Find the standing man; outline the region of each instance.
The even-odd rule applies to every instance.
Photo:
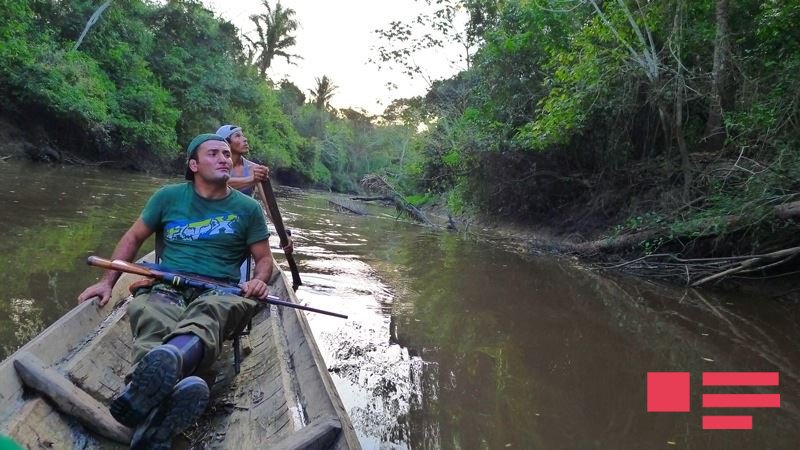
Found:
[[[233,164],[229,185],[234,188],[248,195],[252,195],[255,187],[262,181],[269,176],[269,168],[255,163],[246,159],[244,156],[250,150],[248,141],[241,128],[235,125],[223,125],[217,130],[216,134],[224,138],[231,148],[231,157]]]
[[[240,329],[255,313],[259,304],[254,298],[265,298],[268,293],[267,281],[272,276],[273,264],[268,242],[269,235],[261,208],[256,201],[228,186],[233,164],[231,150],[224,138],[213,134],[200,134],[187,147],[187,183],[165,186],[149,199],[141,215],[119,241],[111,258],[131,261],[144,241],[158,229],[164,234],[164,248],[161,263],[171,270],[195,274],[234,284],[239,281],[239,266],[249,253],[255,260],[255,269],[252,279],[243,284],[243,297],[211,290],[181,289],[158,283],[139,289],[128,307],[131,329],[134,338],[133,355],[135,368],[125,389],[110,405],[111,414],[121,423],[136,429],[130,446],[135,449],[169,449],[174,436],[196,421],[208,404],[209,388],[203,379],[192,375],[197,369],[210,367],[219,355],[224,339]],[[106,271],[101,280],[80,293],[79,303],[98,295],[102,306],[108,301],[120,272]]]
[[[224,138],[231,148],[233,166],[228,184],[232,187],[247,195],[252,196],[255,188],[265,179],[269,177],[269,168],[246,159],[244,156],[250,150],[248,141],[241,127],[229,124],[221,126],[217,131],[216,134]],[[289,237],[288,243],[283,249],[286,254],[291,254],[293,251],[293,240]]]

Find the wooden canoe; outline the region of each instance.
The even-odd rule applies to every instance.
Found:
[[[312,449],[360,449],[359,442],[318,349],[303,311],[273,307],[260,312],[254,319],[250,337],[243,339],[245,350],[240,373],[234,376],[230,342],[226,342],[226,348],[216,367],[217,379],[212,390],[212,403],[199,424],[175,441],[175,448],[195,447],[245,450],[259,448]],[[123,388],[123,378],[130,366],[131,335],[126,310],[128,299],[127,285],[139,278],[125,273],[115,287],[112,300],[102,308],[90,301],[79,305],[0,364],[0,434],[9,435],[25,448],[71,449],[76,448],[127,448],[121,444],[92,431],[70,415],[63,413],[48,399],[24,385],[13,364],[29,358],[41,361],[51,374],[60,376],[104,406]],[[276,265],[269,292],[290,301],[298,302],[289,282]]]

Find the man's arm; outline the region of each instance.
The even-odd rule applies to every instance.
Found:
[[[242,177],[231,177],[228,182],[229,186],[235,189],[239,190],[256,186],[258,184],[264,179],[269,176],[269,167],[263,166],[256,164],[249,166],[251,172],[250,175]]]
[[[255,262],[254,274],[252,279],[244,284],[243,288],[245,297],[265,298],[268,294],[268,289],[267,282],[271,279],[273,270],[273,258],[267,239],[250,245],[249,250]]]
[[[132,261],[142,244],[153,232],[139,217],[127,232],[123,236],[118,243],[111,257],[112,260],[118,259],[126,261]],[[99,282],[85,289],[78,297],[78,302],[81,303],[95,296],[101,297],[100,306],[105,305],[110,298],[112,290],[114,285],[121,275],[118,271],[107,270]]]

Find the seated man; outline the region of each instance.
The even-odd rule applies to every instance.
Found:
[[[131,261],[144,241],[156,230],[161,230],[164,237],[164,248],[161,263],[171,270],[196,274],[235,284],[239,279],[239,266],[248,253],[255,259],[253,278],[242,285],[243,297],[212,291],[181,289],[162,284],[141,289],[127,308],[134,340],[133,353],[135,368],[124,391],[111,402],[110,411],[118,422],[136,429],[130,446],[135,449],[169,449],[173,436],[187,428],[200,416],[208,404],[209,388],[203,379],[192,375],[197,369],[210,367],[220,353],[223,340],[241,328],[255,313],[259,303],[251,298],[266,298],[273,267],[265,219],[256,201],[228,186],[232,165],[230,148],[221,136],[205,133],[194,138],[187,148],[188,156],[186,176],[188,183],[165,186],[149,199],[140,217],[124,235],[114,250],[112,258]],[[120,273],[108,270],[98,283],[87,288],[79,297],[79,303],[99,295],[101,306],[107,302]]]

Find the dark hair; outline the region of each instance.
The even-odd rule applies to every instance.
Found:
[[[188,157],[186,162],[186,166],[185,179],[191,181],[195,180],[194,179],[194,173],[189,167],[189,161],[193,160],[198,161],[197,150],[196,148]]]

